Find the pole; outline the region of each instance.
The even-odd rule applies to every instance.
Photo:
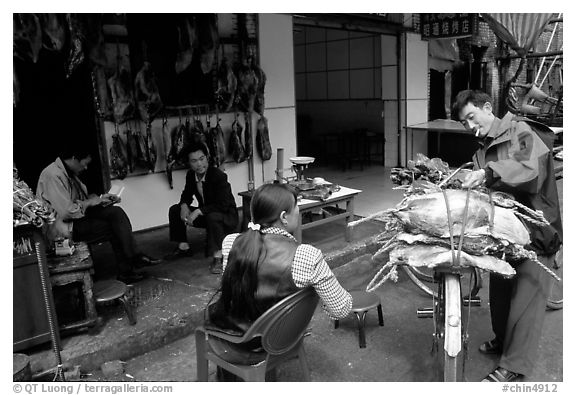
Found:
[[[284,149],[282,148],[278,148],[277,151],[277,159],[276,176],[276,180],[280,183],[282,182],[283,178]]]
[[[558,25],[557,21],[555,24],[546,49],[546,52],[548,52],[550,48],[552,42]],[[546,58],[544,56],[541,61],[538,71],[534,80],[535,85],[536,84],[541,71],[545,62]],[[558,13],[558,18],[562,17],[562,13]]]

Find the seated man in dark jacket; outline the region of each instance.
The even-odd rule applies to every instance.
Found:
[[[171,258],[188,255],[190,247],[187,241],[186,226],[206,228],[207,238],[206,256],[212,256],[213,260],[210,266],[211,273],[217,274],[221,270],[216,266],[221,260],[222,255],[221,251],[222,241],[226,235],[235,231],[238,224],[238,215],[235,201],[226,174],[216,167],[209,167],[208,162],[209,156],[207,147],[203,144],[192,144],[189,148],[188,158],[190,169],[187,173],[185,187],[181,195],[180,202],[169,208],[170,240],[180,243]],[[195,197],[198,206],[191,206]]]

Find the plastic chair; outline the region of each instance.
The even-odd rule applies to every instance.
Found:
[[[365,321],[366,313],[372,308],[377,307],[379,325],[384,327],[383,313],[380,298],[375,293],[363,291],[350,291],[353,301],[353,305],[351,310],[355,315],[357,320],[359,335],[359,348],[366,348],[365,325]],[[339,320],[334,320],[334,326],[336,330],[339,326]]]
[[[281,363],[298,356],[304,375],[304,381],[310,381],[310,376],[303,344],[304,334],[318,304],[318,296],[313,288],[305,288],[285,298],[269,309],[253,323],[243,336],[236,336],[203,327],[197,327],[195,334],[196,338],[197,376],[198,381],[208,381],[208,360],[220,367],[247,381],[265,381],[267,371],[273,371]],[[241,345],[247,343],[256,338],[260,338],[264,352],[249,354],[257,359],[253,364],[235,364],[229,362],[215,352],[208,342],[210,337],[227,341],[236,345]]]

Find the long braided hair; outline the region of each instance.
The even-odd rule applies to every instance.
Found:
[[[260,230],[248,229],[236,238],[230,251],[226,268],[223,274],[220,291],[220,297],[214,306],[214,315],[224,314],[242,319],[248,319],[252,321],[258,318],[264,312],[259,310],[255,298],[258,287],[258,264],[264,260],[266,256],[263,239],[264,235],[261,231],[272,226],[278,219],[283,211],[290,213],[295,209],[297,202],[297,194],[292,188],[285,184],[266,184],[256,189],[251,202],[251,213],[252,221],[256,228],[260,225]]]

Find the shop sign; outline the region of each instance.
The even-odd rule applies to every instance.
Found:
[[[471,36],[474,32],[476,14],[466,13],[434,13],[430,14],[421,14],[420,21],[422,39],[448,38],[463,37]]]

